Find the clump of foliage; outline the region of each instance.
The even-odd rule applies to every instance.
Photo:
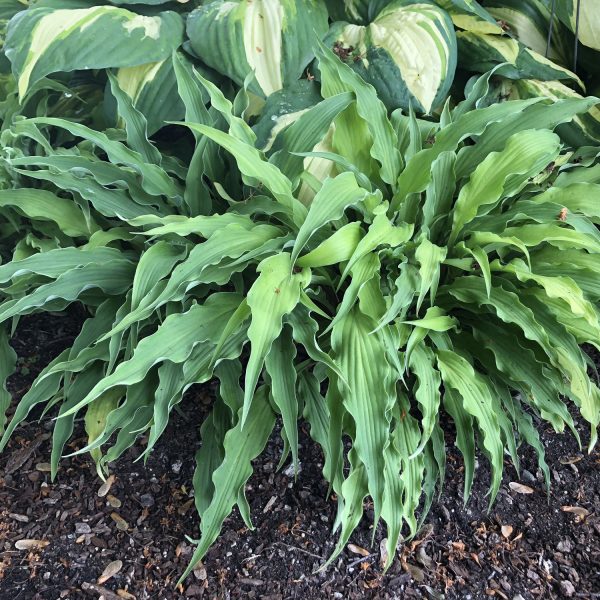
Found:
[[[491,462],[490,502],[499,490],[505,452],[518,470],[520,443],[532,445],[548,484],[549,473],[538,431],[541,420],[578,436],[566,399],[590,425],[590,449],[595,444],[600,415],[600,390],[589,373],[585,343],[600,347],[600,256],[598,150],[591,145],[596,98],[558,92],[550,99],[542,91],[559,77],[579,84],[557,48],[554,64],[509,34],[492,15],[473,1],[369,2],[325,3],[315,1],[172,3],[102,5],[42,0],[9,20],[4,51],[13,71],[4,78],[0,223],[4,263],[0,267],[0,449],[33,409],[57,416],[53,432],[51,466],[54,478],[77,415],[84,415],[90,451],[101,473],[143,434],[147,434],[146,457],[164,431],[171,412],[191,385],[216,379],[219,383],[212,410],[201,427],[194,486],[202,533],[192,563],[203,558],[235,504],[249,527],[253,526],[244,486],[279,417],[285,449],[280,460],[298,466],[298,420],[304,420],[325,455],[323,474],[338,498],[338,555],[362,517],[364,498],[372,498],[376,522],[386,522],[390,564],[401,534],[414,536],[445,476],[444,422],[451,418],[465,466],[465,500],[470,494],[477,447]],[[61,310],[74,303],[84,306],[87,317],[74,343],[45,367],[6,423],[10,397],[3,384],[17,361],[8,340],[21,315]],[[416,39],[427,51],[419,77],[405,77],[408,55],[392,39]],[[464,73],[487,71],[468,80],[464,99],[455,91]],[[106,33],[124,43],[106,47]],[[496,102],[499,85],[510,97]]]

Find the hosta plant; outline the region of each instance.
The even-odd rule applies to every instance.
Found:
[[[7,342],[21,315],[61,309],[78,302],[88,315],[74,343],[47,365],[17,406],[0,442],[0,449],[33,409],[55,417],[51,461],[53,478],[77,417],[83,415],[89,443],[77,452],[91,452],[101,474],[144,433],[146,457],[163,433],[171,411],[192,384],[218,380],[213,407],[201,426],[194,485],[201,532],[192,564],[203,558],[235,504],[248,527],[253,527],[245,489],[252,467],[280,420],[284,462],[299,465],[298,421],[304,421],[325,455],[323,475],[337,496],[339,541],[329,562],[340,553],[362,516],[365,497],[372,499],[375,523],[383,520],[387,529],[388,566],[401,536],[414,536],[444,478],[446,429],[465,459],[464,499],[470,494],[478,448],[491,463],[490,503],[499,491],[506,454],[519,469],[519,444],[532,445],[548,484],[549,472],[538,431],[542,422],[577,433],[569,404],[590,424],[590,448],[595,445],[600,414],[600,391],[589,372],[585,343],[600,347],[600,256],[598,158],[593,147],[575,151],[556,132],[598,101],[594,98],[524,99],[477,107],[489,91],[490,74],[481,76],[454,110],[446,104],[439,123],[419,121],[414,114],[389,113],[373,88],[328,49],[319,50],[320,100],[271,132],[269,144],[258,144],[256,133],[242,117],[251,99],[244,87],[232,101],[177,53],[171,58],[186,121],[172,126],[193,150],[180,156],[161,154],[147,136],[147,121],[112,73],[108,80],[125,128],[100,132],[67,119],[43,117],[18,120],[4,135],[3,167],[14,186],[0,191],[0,227],[18,240],[12,259],[0,266],[1,381],[14,370],[15,357]],[[2,385],[0,397],[3,416],[10,400]]]

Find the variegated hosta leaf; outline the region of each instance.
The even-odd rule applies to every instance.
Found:
[[[435,3],[449,13],[456,27],[464,30],[482,33],[500,34],[503,30],[491,14],[484,9],[476,0],[434,0]]]
[[[148,136],[152,135],[168,121],[176,121],[182,119],[185,113],[185,109],[177,90],[177,83],[171,57],[167,57],[161,61],[153,62],[141,65],[119,68],[116,74],[118,85],[130,98],[134,107],[144,115],[148,124]],[[118,114],[113,100],[108,95],[109,87],[105,99],[107,110],[113,114],[119,127],[125,126],[121,118]]]
[[[266,152],[270,150],[278,134],[288,126],[295,122],[313,106],[322,100],[316,83],[303,79],[291,84],[269,95],[257,123],[253,128],[257,136],[256,145]]]
[[[546,56],[548,38],[548,31],[551,25],[550,12],[541,0],[488,0],[486,4],[486,9],[503,27],[509,33],[538,54]],[[551,44],[549,49],[548,58],[561,64],[566,65],[571,49],[566,48],[566,37],[563,27],[558,20],[554,19]]]
[[[354,23],[365,24],[368,20],[370,0],[326,0],[328,10],[330,18],[334,21],[346,21]]]
[[[112,6],[96,6],[98,7],[72,9],[32,8],[18,14],[10,21],[4,50],[12,65],[13,72],[18,82],[19,95],[22,100],[32,84],[50,73],[97,68],[133,66],[166,59],[181,44],[183,33],[183,21],[177,13],[165,12],[153,17],[135,14],[125,9]]]
[[[339,57],[376,88],[380,97],[389,109],[412,107],[420,112],[429,114],[443,102],[452,82],[456,65],[456,38],[451,20],[446,12],[429,3],[419,3],[407,4],[400,0],[387,5],[368,26],[360,26],[343,23],[335,23],[325,41]]]
[[[216,0],[196,9],[188,16],[187,31],[192,49],[208,65],[241,85],[249,74],[254,72],[255,79],[249,88],[256,93],[266,96],[298,80],[312,57],[316,39],[324,35],[327,29],[327,12],[323,2],[316,0]]]
[[[508,63],[502,66],[499,73],[512,79],[537,79],[546,81],[560,79],[569,79],[583,87],[582,83],[576,74],[529,48],[521,42],[508,36],[476,33],[467,31],[457,32],[459,61],[462,67],[472,71],[485,72],[503,63]]]
[[[569,87],[559,81],[540,81],[528,79],[513,81],[507,91],[511,98],[521,98],[546,97],[555,100],[567,98],[582,98],[582,96]],[[597,142],[600,138],[600,103],[585,113],[579,114],[569,123],[564,125],[560,131],[562,137],[575,147]]]
[[[560,20],[574,33],[577,27],[577,8],[579,4],[579,17],[578,38],[581,43],[595,50],[600,50],[600,3],[596,0],[566,0],[556,3],[556,12]]]

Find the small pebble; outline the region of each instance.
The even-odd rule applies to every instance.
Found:
[[[523,470],[522,473],[522,479],[527,482],[531,483],[535,483],[537,481],[535,476],[529,471],[527,470]]]
[[[562,593],[567,597],[572,597],[575,593],[575,588],[571,582],[567,580],[565,580],[560,582],[560,588]]]
[[[155,504],[155,500],[151,494],[146,493],[140,496],[140,502],[143,507],[151,507]]]
[[[75,532],[78,534],[87,534],[91,533],[91,528],[89,524],[87,523],[81,522],[77,522],[79,523],[75,523]]]
[[[564,553],[568,553],[572,550],[572,546],[571,542],[567,539],[568,540],[560,541],[557,545],[557,550]]]

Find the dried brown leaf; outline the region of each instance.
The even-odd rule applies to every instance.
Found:
[[[389,557],[388,555],[387,546],[387,538],[383,538],[380,543],[380,564],[382,568],[386,565]]]
[[[420,583],[424,581],[425,577],[424,571],[418,567],[410,564],[405,561],[402,561],[402,567],[416,582]]]
[[[347,549],[356,554],[358,554],[365,557],[370,556],[371,553],[367,550],[359,546],[352,544],[348,544]]]
[[[129,527],[128,523],[119,514],[113,511],[110,515],[111,519],[116,523],[117,529],[121,530],[122,531],[126,531]]]
[[[22,539],[15,542],[15,548],[19,550],[27,550],[44,548],[49,544],[49,540],[31,539]]]
[[[97,581],[98,584],[103,584],[115,575],[122,569],[123,565],[122,560],[116,560],[111,562],[107,565]]]
[[[501,532],[503,537],[507,539],[509,539],[514,531],[512,526],[508,525],[503,525],[501,528]]]
[[[532,494],[534,493],[534,489],[530,487],[520,483],[516,482],[510,482],[509,485],[510,489],[516,492],[516,493],[525,494]]]
[[[114,495],[109,494],[105,497],[110,506],[114,508],[120,508],[122,504],[121,500],[114,496]]]
[[[115,476],[114,475],[110,475],[107,479],[101,486],[98,491],[97,494],[99,497],[103,497],[107,495],[109,491],[115,480]]]
[[[559,461],[561,464],[566,465],[574,464],[582,460],[584,456],[580,455],[577,455],[573,456],[560,457]]]
[[[562,511],[574,514],[580,519],[583,520],[590,514],[588,510],[582,507],[574,506],[562,506],[561,509]]]

